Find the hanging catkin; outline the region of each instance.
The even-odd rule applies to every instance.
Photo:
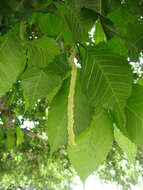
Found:
[[[71,77],[70,86],[68,100],[68,140],[69,144],[71,147],[75,147],[76,143],[75,142],[74,125],[74,100],[75,88],[76,84],[77,72],[77,68],[74,62],[75,54],[75,50],[74,50],[71,55],[70,58],[70,62],[72,70],[71,73]]]

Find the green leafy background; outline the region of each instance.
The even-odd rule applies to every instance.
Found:
[[[47,138],[47,143],[49,147],[50,156],[64,147],[67,149],[67,158],[81,179],[85,181],[88,176],[99,168],[108,157],[114,144],[118,147],[116,151],[121,151],[121,154],[125,154],[130,162],[134,164],[137,157],[136,154],[142,149],[143,143],[143,110],[142,106],[143,92],[142,79],[140,79],[142,74],[142,67],[141,60],[143,48],[143,26],[142,16],[143,10],[143,2],[140,0],[135,1],[131,0],[126,1],[106,0],[74,0],[57,1],[55,0],[30,1],[24,0],[20,1],[12,0],[8,1],[0,2],[0,114],[0,119],[1,123],[0,128],[0,146],[3,151],[19,150],[19,147],[23,147],[28,133],[31,129],[27,127],[25,131],[22,126],[26,127],[23,121],[34,121],[34,126],[41,134],[43,130]],[[74,66],[77,71],[76,83],[72,93],[73,99],[73,105],[70,106],[73,111],[73,127],[75,138],[75,147],[71,147],[68,143],[70,136],[67,129],[69,120],[68,115],[68,104],[71,75],[73,67],[71,65],[71,58],[73,50],[76,52],[74,56]],[[140,73],[135,71],[137,63],[139,65]],[[19,117],[23,118],[20,123]],[[134,62],[134,66],[130,65]]]

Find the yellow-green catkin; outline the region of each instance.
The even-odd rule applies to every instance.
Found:
[[[75,147],[76,145],[75,141],[74,126],[74,100],[75,88],[76,84],[77,72],[77,68],[74,62],[74,60],[76,52],[77,51],[73,50],[70,57],[70,62],[72,70],[71,73],[71,77],[70,86],[68,100],[68,140],[69,144],[71,147]]]

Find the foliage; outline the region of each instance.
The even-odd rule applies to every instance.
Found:
[[[131,190],[133,185],[138,185],[142,190],[142,186],[143,168],[143,164],[142,166],[143,161],[143,157],[142,152],[138,152],[137,154],[136,161],[135,165],[129,162],[126,155],[125,154],[121,154],[119,149],[118,151],[118,149],[117,145],[114,145],[112,149],[109,154],[108,153],[107,159],[104,163],[98,170],[95,174],[99,177],[100,180],[106,183],[111,182],[113,182],[119,185],[120,185],[121,189],[126,190]]]
[[[68,162],[67,156],[64,149],[62,149],[56,153],[53,157],[54,158],[49,158],[49,152],[47,146],[43,143],[40,144],[38,140],[36,139],[37,140],[32,140],[32,143],[30,139],[29,141],[29,145],[28,143],[18,150],[13,150],[8,152],[4,152],[1,156],[1,163],[0,181],[1,179],[0,185],[0,189],[7,189],[14,190],[18,188],[23,189],[27,189],[31,188],[36,189],[45,189],[54,190],[58,189],[65,190],[70,190],[71,188],[70,184],[71,184],[73,177],[72,179],[73,172],[70,167],[69,160]]]
[[[14,85],[14,89],[16,89],[12,105],[8,109],[13,109],[10,117],[5,114],[8,112],[7,108],[3,108],[1,116],[1,122],[2,124],[0,130],[1,141],[0,148],[1,151],[0,156],[0,189],[14,189],[14,190],[18,188],[25,189],[33,188],[38,189],[44,189],[42,188],[53,190],[58,189],[56,188],[66,190],[71,188],[70,185],[72,181],[73,177],[73,170],[69,161],[65,148],[63,147],[54,153],[52,157],[50,154],[50,148],[48,138],[46,134],[45,122],[47,103],[45,99],[41,101],[37,102],[33,109],[25,112],[24,108],[25,104],[23,97],[21,93],[21,88],[19,82]],[[8,102],[5,98],[5,104],[11,102],[11,95],[15,92],[11,91],[8,95]]]
[[[143,22],[142,18],[143,6],[142,0],[122,0],[118,1],[114,0],[94,0],[41,0],[43,1],[35,0],[30,1],[26,0],[6,0],[0,3],[0,94],[1,98],[0,105],[0,116],[1,120],[0,135],[1,139],[0,144],[3,158],[3,152],[12,151],[13,156],[19,151],[26,145],[30,127],[26,127],[26,122],[33,123],[35,129],[41,135],[43,130],[48,137],[48,144],[51,156],[63,146],[67,147],[68,157],[71,163],[83,181],[103,163],[111,149],[113,142],[116,142],[120,148],[127,156],[130,162],[135,162],[137,150],[143,147],[143,135],[142,84],[141,80],[137,80],[142,76],[133,74],[133,70],[130,63],[139,61],[143,50],[142,36],[143,32],[142,28]],[[33,131],[32,136],[37,134]]]

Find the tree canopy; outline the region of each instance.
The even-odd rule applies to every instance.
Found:
[[[84,182],[89,175],[97,170],[110,155],[115,143],[115,152],[120,150],[127,158],[130,163],[134,165],[137,157],[143,146],[143,108],[142,104],[143,98],[142,60],[143,44],[143,0],[72,0],[5,0],[0,3],[0,144],[1,154],[0,166],[5,171],[8,169],[5,163],[13,165],[13,160],[17,159],[18,164],[24,166],[28,162],[33,169],[37,166],[42,173],[42,167],[46,167],[47,160],[52,159],[57,152],[58,156],[57,160],[61,159],[59,151],[64,149],[66,155],[65,158],[67,164],[65,170],[68,169],[67,177],[72,175],[71,164],[83,182]],[[47,178],[48,172],[47,172],[44,179]],[[60,163],[57,168],[64,164]],[[64,171],[60,170],[62,176]]]

